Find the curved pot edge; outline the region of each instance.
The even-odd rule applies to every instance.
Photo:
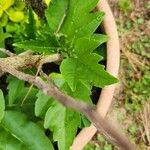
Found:
[[[103,21],[103,25],[104,31],[110,38],[110,39],[107,43],[107,63],[106,70],[111,74],[116,77],[118,76],[119,67],[120,61],[120,52],[119,39],[116,25],[114,17],[110,7],[109,6],[108,2],[105,0],[100,0],[98,4],[97,5],[97,9],[105,12],[105,17]],[[112,85],[111,85],[104,88],[103,89],[100,95],[100,97],[98,101],[97,108],[98,112],[104,117],[105,117],[111,105],[113,98],[114,93],[116,86],[116,84]],[[73,150],[82,150],[85,145],[90,141],[96,132],[98,130],[93,126],[95,125],[90,125],[92,126],[82,129],[81,131],[77,136],[74,141],[70,149]],[[110,25],[111,22],[111,27]]]

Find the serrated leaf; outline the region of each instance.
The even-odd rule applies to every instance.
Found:
[[[75,0],[71,0],[69,4],[69,8],[66,19],[65,18],[64,24],[61,30],[61,32],[67,35],[68,39],[68,40],[72,40],[75,37],[80,37],[90,35],[94,32],[101,22],[104,15],[104,13],[99,12],[93,13],[95,12],[91,12],[97,4],[98,0],[79,0],[81,1]]]
[[[36,40],[32,40],[30,41],[26,41],[15,43],[13,45],[19,48],[22,48],[26,50],[30,49],[31,50],[35,52],[50,54],[56,52],[58,48],[59,47],[56,47],[52,45],[51,45],[50,41],[44,41]]]
[[[92,53],[94,49],[95,49],[101,44],[105,42],[108,38],[107,36],[99,34],[93,34],[93,35],[85,37],[79,38],[75,41],[74,52],[74,58],[68,58],[61,63],[60,70],[64,78],[74,92],[75,88],[76,89],[78,81],[79,82],[83,82],[88,81],[86,82],[92,83],[92,85],[99,87],[103,87],[106,85],[112,84],[118,81],[104,70],[104,66],[98,64],[101,59],[102,61],[102,57],[99,55],[95,53]]]
[[[8,84],[7,89],[9,90],[8,93],[9,105],[12,105],[14,102],[15,104],[15,102],[20,95],[22,90],[23,90],[24,86],[24,81],[22,81],[14,77],[9,77],[11,78],[8,78],[7,82]]]
[[[30,150],[23,144],[25,143],[23,143],[17,139],[18,138],[12,136],[9,132],[4,129],[5,128],[0,127],[0,150]]]
[[[30,23],[25,24],[25,29],[27,36],[27,38],[31,39],[35,39],[36,37],[36,21],[34,17],[34,14],[31,8],[29,8],[28,17],[28,22]]]
[[[45,116],[44,123],[44,127],[47,128],[48,128],[53,131],[53,136],[54,140],[58,142],[58,144],[59,150],[68,150],[71,145],[74,138],[76,134],[78,128],[80,124],[80,114],[71,110],[67,108],[66,108],[56,101],[49,99],[52,101],[51,105],[47,111]],[[81,83],[78,83],[78,87],[75,92],[72,91],[68,85],[64,80],[61,74],[59,74],[53,73],[50,77],[59,88],[67,94],[77,99],[81,99],[89,103],[91,103],[90,98],[91,91],[90,90],[91,88],[89,84],[87,87],[87,83],[85,87],[85,85]],[[41,98],[41,102],[42,104],[42,100]],[[46,110],[44,109],[43,109],[44,111]]]
[[[5,102],[2,90],[0,88],[0,123],[2,119],[3,119],[5,111]]]
[[[24,143],[26,147],[30,149],[31,150],[53,150],[53,147],[50,141],[46,136],[42,130],[34,123],[27,120],[27,118],[24,114],[20,112],[11,111],[7,111],[6,110],[5,115],[1,123],[1,125],[15,137]]]
[[[94,51],[92,50],[95,50],[98,46],[102,44],[108,40],[108,37],[106,35],[98,34],[93,34],[92,36],[88,36],[80,38],[77,39],[75,43],[75,52],[77,55],[81,55],[80,56],[85,54],[86,53],[90,53]]]
[[[92,103],[91,98],[90,100],[91,90],[91,85],[90,85],[87,83],[77,82],[77,87],[75,91],[72,91],[72,90],[68,84],[66,82],[63,86],[62,89],[64,89],[64,93],[65,92],[69,95],[73,97],[78,100],[81,100],[87,103]]]
[[[53,73],[50,76],[50,77],[56,85],[60,88],[62,88],[62,87],[66,89],[64,92],[65,92],[69,95],[77,99],[80,99],[85,101],[86,102],[91,103],[90,94],[91,96],[91,86],[86,83],[86,85],[80,82],[79,84],[78,82],[78,88],[73,92],[68,85],[69,84],[66,84],[61,74]],[[39,117],[43,117],[48,109],[51,105],[54,100],[51,97],[47,96],[40,91],[39,91],[37,95],[37,99],[35,103],[35,115]]]
[[[35,115],[38,116],[43,117],[48,109],[51,105],[53,101],[52,97],[48,96],[44,94],[42,93],[44,92],[39,91],[37,95],[37,99],[35,103]],[[52,73],[50,76],[50,77],[57,86],[60,87],[64,84],[64,80],[63,80],[61,75],[56,73]]]
[[[57,31],[63,22],[63,20],[67,12],[65,11],[67,11],[68,3],[70,1],[66,0],[52,0],[50,6],[49,4],[49,8],[46,11],[46,17],[50,28],[53,33]]]
[[[102,12],[96,12],[94,13],[89,15],[89,23],[86,24],[78,29],[78,32],[76,33],[76,37],[82,37],[86,35],[92,35],[96,30],[101,23],[104,17],[104,13]]]
[[[63,61],[61,64],[60,69],[63,76],[66,81],[74,92],[75,90],[78,82],[88,81],[89,82],[98,87],[103,87],[110,84],[117,82],[117,79],[112,76],[109,74],[104,70],[104,66],[98,64],[100,57],[99,55],[93,53],[91,54],[85,53],[83,56],[83,52],[80,53],[82,54],[80,57],[80,55],[76,58],[68,58],[64,60]]]
[[[91,90],[92,86],[86,82],[77,82],[77,87],[75,91],[72,91],[68,84],[66,83],[64,78],[63,78],[62,74],[54,73],[53,72],[50,76],[50,77],[57,86],[63,91],[67,94],[75,98],[75,99],[82,100],[88,103],[91,103],[90,96],[91,94]]]
[[[79,126],[80,122],[80,117],[79,113],[73,111],[66,108],[59,103],[55,101],[51,107],[48,110],[45,117],[44,123],[44,127],[47,128],[48,128],[53,131],[53,137],[55,141],[58,141],[58,144],[59,150],[69,150],[69,148],[72,143],[77,131],[77,127]]]

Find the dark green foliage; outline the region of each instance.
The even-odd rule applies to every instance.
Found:
[[[128,90],[127,88],[125,92],[127,92],[126,99],[126,104],[125,102],[126,109],[133,112],[137,112],[141,111],[142,107],[145,103],[145,102],[149,100],[150,94],[150,87],[149,89],[150,81],[150,71],[143,70],[145,71],[142,77],[139,79],[138,80],[134,79],[130,81],[128,81]]]
[[[119,0],[118,3],[119,6],[122,11],[127,12],[133,10],[134,6],[133,7],[133,2],[130,0]]]
[[[2,127],[0,127],[0,134],[1,132],[0,137],[0,149],[3,150],[9,149],[14,150],[29,150],[24,143],[21,142],[8,131],[6,130]]]
[[[98,1],[99,0],[52,0],[49,7],[45,12],[46,22],[41,19],[41,27],[36,30],[35,23],[32,11],[29,9],[29,23],[26,27],[26,35],[23,36],[25,40],[14,43],[14,46],[20,49],[28,50],[28,49],[32,50],[36,53],[45,54],[60,53],[64,59],[60,62],[59,67],[60,73],[51,73],[49,76],[58,87],[65,93],[71,96],[77,100],[81,100],[92,105],[91,94],[91,90],[93,86],[99,87],[103,87],[117,82],[118,80],[105,71],[105,67],[99,63],[103,59],[96,50],[99,46],[108,40],[107,36],[95,32],[103,19],[105,13],[101,12],[92,12]],[[44,128],[49,130],[53,137],[53,141],[57,142],[59,150],[68,150],[72,143],[76,135],[78,128],[90,125],[89,121],[84,116],[79,113],[64,107],[51,97],[46,96],[40,91],[38,91],[34,88],[30,89],[28,84],[15,78],[11,77],[8,81],[8,94],[6,98],[8,102],[4,118],[2,121],[2,126],[6,131],[2,133],[13,139],[9,143],[16,142],[16,148],[20,149],[24,144],[27,149],[42,150],[53,149],[52,145],[44,133]],[[30,91],[26,99],[25,103],[21,104],[25,97],[29,89]],[[40,122],[41,129],[36,126],[37,122]],[[34,121],[29,123],[28,119]],[[25,112],[24,116],[21,112]],[[7,133],[9,131],[12,135]],[[11,111],[7,110],[11,109]],[[22,141],[22,143],[18,142]]]
[[[32,12],[31,8],[29,8],[29,13],[28,11],[29,15],[28,14],[29,18],[28,16],[29,23],[26,24],[25,29],[27,36],[27,38],[34,39],[36,38],[36,20],[35,22],[33,11]]]
[[[35,52],[44,53],[49,53],[47,54],[53,53],[57,51],[57,47],[52,46],[54,45],[49,45],[51,44],[47,41],[36,40],[32,40],[30,41],[26,41],[14,44],[14,46],[16,46],[20,48],[29,49],[30,49]]]
[[[49,150],[49,149],[53,150],[53,147],[51,143],[48,139],[44,134],[44,133],[36,124],[29,121],[27,119],[25,115],[19,112],[11,111],[6,111],[5,114],[4,119],[3,119],[1,124],[4,129],[12,134],[16,138],[14,139],[19,139],[20,143],[22,143],[26,145],[30,150],[40,150],[44,149],[45,150]]]
[[[52,1],[49,8],[46,11],[46,17],[50,28],[52,33],[54,33],[58,30],[60,25],[61,25],[62,22],[63,24],[63,18],[65,18],[67,11],[69,1],[67,0],[52,0]]]

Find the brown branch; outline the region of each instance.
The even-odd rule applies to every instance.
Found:
[[[60,54],[46,55],[47,56],[37,55],[25,54],[21,54],[16,56],[4,58],[0,58],[0,62],[3,63],[8,66],[10,65],[14,67],[13,68],[17,69],[17,70],[29,68],[34,67],[34,66],[37,67],[42,64],[50,62],[56,62],[62,60],[62,58]],[[1,67],[0,65],[0,70],[2,70]]]
[[[0,77],[4,75],[5,73],[1,71],[3,70],[0,69]]]
[[[98,11],[102,11],[105,12],[105,16],[103,20],[101,28],[106,35],[109,36],[109,39],[106,44],[107,44],[107,55],[106,70],[112,75],[116,77],[117,77],[119,68],[120,56],[120,52],[119,41],[118,36],[117,29],[113,15],[108,3],[107,0],[99,0],[99,1],[96,8]],[[106,117],[108,111],[112,103],[114,93],[116,86],[116,84],[114,84],[103,88],[100,94],[99,101],[98,99],[97,108],[98,112],[100,113],[102,117]],[[82,150],[85,145],[89,142],[97,131],[97,130],[94,125],[90,124],[92,125],[89,127],[83,128],[74,140],[72,147],[73,147],[72,150]]]
[[[18,78],[18,79],[26,81],[34,85],[39,89],[43,91],[46,95],[51,96],[58,101],[63,105],[66,107],[73,109],[82,113],[94,124],[96,128],[106,136],[112,143],[117,145],[123,150],[134,150],[135,146],[130,143],[129,140],[116,129],[105,119],[100,115],[94,106],[87,105],[87,104],[81,101],[77,100],[76,100],[60,91],[57,86],[52,83],[46,83],[39,77],[34,76],[21,72],[16,69],[20,69],[20,65],[22,67],[26,67],[30,64],[31,66],[31,63],[36,66],[37,65],[37,61],[38,59],[38,63],[45,58],[38,55],[31,55],[30,58],[26,56],[17,56],[6,58],[1,58],[0,61],[0,69],[4,72],[10,73],[12,75]],[[49,57],[55,56],[56,60],[61,59],[60,55],[56,54]]]
[[[10,51],[3,48],[0,48],[0,51],[11,57],[14,56],[15,56],[15,54],[11,52]]]

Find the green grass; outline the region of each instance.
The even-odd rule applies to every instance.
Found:
[[[145,126],[149,126],[145,122],[142,115],[150,112],[144,112],[144,108],[150,108],[150,67],[149,63],[150,55],[150,41],[149,37],[148,30],[150,30],[149,25],[148,27],[149,22],[147,19],[148,10],[150,7],[150,0],[145,5],[140,7],[138,12],[133,4],[133,1],[127,0],[119,0],[118,5],[118,9],[121,17],[118,19],[117,17],[117,22],[119,34],[121,41],[122,47],[120,73],[120,78],[122,85],[119,94],[115,96],[115,105],[112,109],[113,114],[109,113],[110,117],[116,117],[120,126],[120,130],[126,133],[132,142],[136,143],[139,149],[146,150],[147,146],[150,142],[146,142],[142,136],[143,133],[145,138],[149,136],[145,132]],[[97,146],[103,150],[116,150],[116,148],[109,144],[101,135],[97,134],[96,140],[95,137],[90,144],[84,150],[97,150]],[[136,16],[133,18],[129,16],[132,13]],[[140,129],[142,129],[142,135]]]

